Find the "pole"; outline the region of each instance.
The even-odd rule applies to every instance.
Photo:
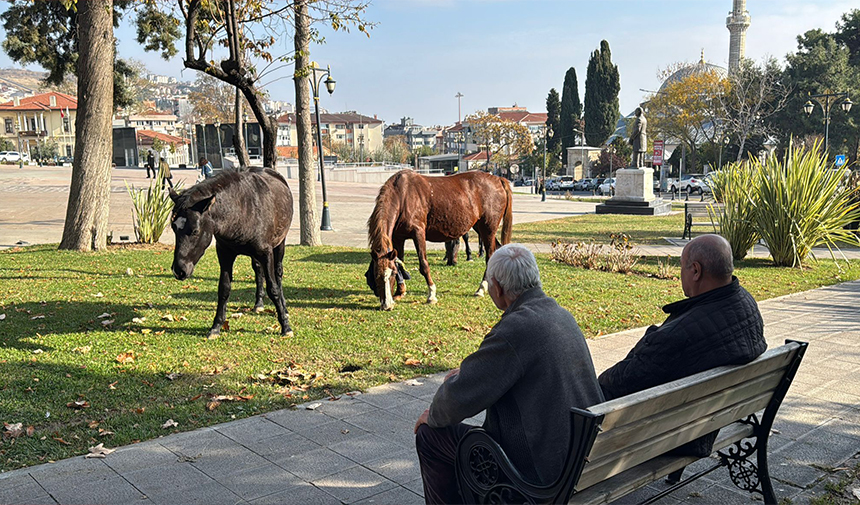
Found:
[[[218,138],[219,156],[219,160],[220,168],[224,169],[223,156],[223,152],[220,133],[221,131],[220,124],[216,129],[217,136]]]
[[[541,185],[543,186],[543,190],[541,192],[541,201],[545,201],[546,197],[546,182],[545,178],[547,161],[546,163],[546,154],[548,138],[548,132],[549,131],[545,130],[544,146],[542,171],[541,180]]]
[[[318,154],[320,169],[320,177],[322,189],[323,205],[321,225],[320,229],[323,231],[333,231],[331,225],[325,178],[323,154],[323,149],[321,131],[321,123],[319,109],[319,99],[317,85],[314,90],[315,113],[317,125],[317,136]]]
[[[825,106],[824,110],[825,114],[825,156],[829,149],[829,133],[830,111],[830,96],[825,96]]]

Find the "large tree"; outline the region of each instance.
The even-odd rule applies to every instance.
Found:
[[[587,67],[584,116],[586,141],[592,146],[602,146],[615,131],[620,117],[618,96],[620,89],[620,80],[617,66],[612,63],[609,43],[603,39],[600,44],[600,48],[592,53]]]
[[[581,138],[574,130],[575,129],[582,131],[582,104],[580,100],[578,89],[578,83],[575,68],[571,67],[567,71],[565,75],[561,99],[560,128],[559,133],[563,152],[569,147],[576,145],[576,139]]]
[[[477,111],[476,113],[466,116],[465,121],[470,127],[475,139],[487,149],[488,159],[484,169],[490,171],[490,163],[507,167],[514,161],[529,154],[535,146],[530,131],[525,125],[512,121],[503,120],[499,116],[482,111]]]
[[[234,119],[234,98],[235,88],[205,73],[201,73],[194,81],[194,90],[188,93],[188,99],[193,109],[193,114],[197,120],[207,123],[211,123],[217,120],[223,123],[231,123]]]
[[[546,101],[547,118],[546,123],[548,130],[551,134],[547,138],[547,150],[554,152],[559,148],[559,140],[562,136],[562,132],[560,126],[560,112],[561,106],[558,92],[553,87],[549,92]]]

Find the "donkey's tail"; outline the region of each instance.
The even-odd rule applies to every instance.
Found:
[[[503,245],[510,243],[512,232],[512,192],[510,182],[504,179],[502,179],[506,195],[506,209],[503,217],[501,243]]]

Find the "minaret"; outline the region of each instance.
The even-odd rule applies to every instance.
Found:
[[[750,17],[746,7],[746,0],[733,0],[733,9],[729,14],[726,21],[726,25],[730,33],[729,64],[728,69],[730,73],[737,69],[745,52],[745,45],[746,31],[750,24]]]

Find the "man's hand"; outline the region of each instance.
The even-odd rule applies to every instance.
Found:
[[[445,377],[444,381],[443,382],[456,375],[459,373],[459,368],[458,368],[451,370]]]
[[[417,431],[419,427],[423,424],[427,424],[428,419],[429,415],[429,409],[427,409],[421,414],[416,422],[414,429],[414,433],[417,434]]]

